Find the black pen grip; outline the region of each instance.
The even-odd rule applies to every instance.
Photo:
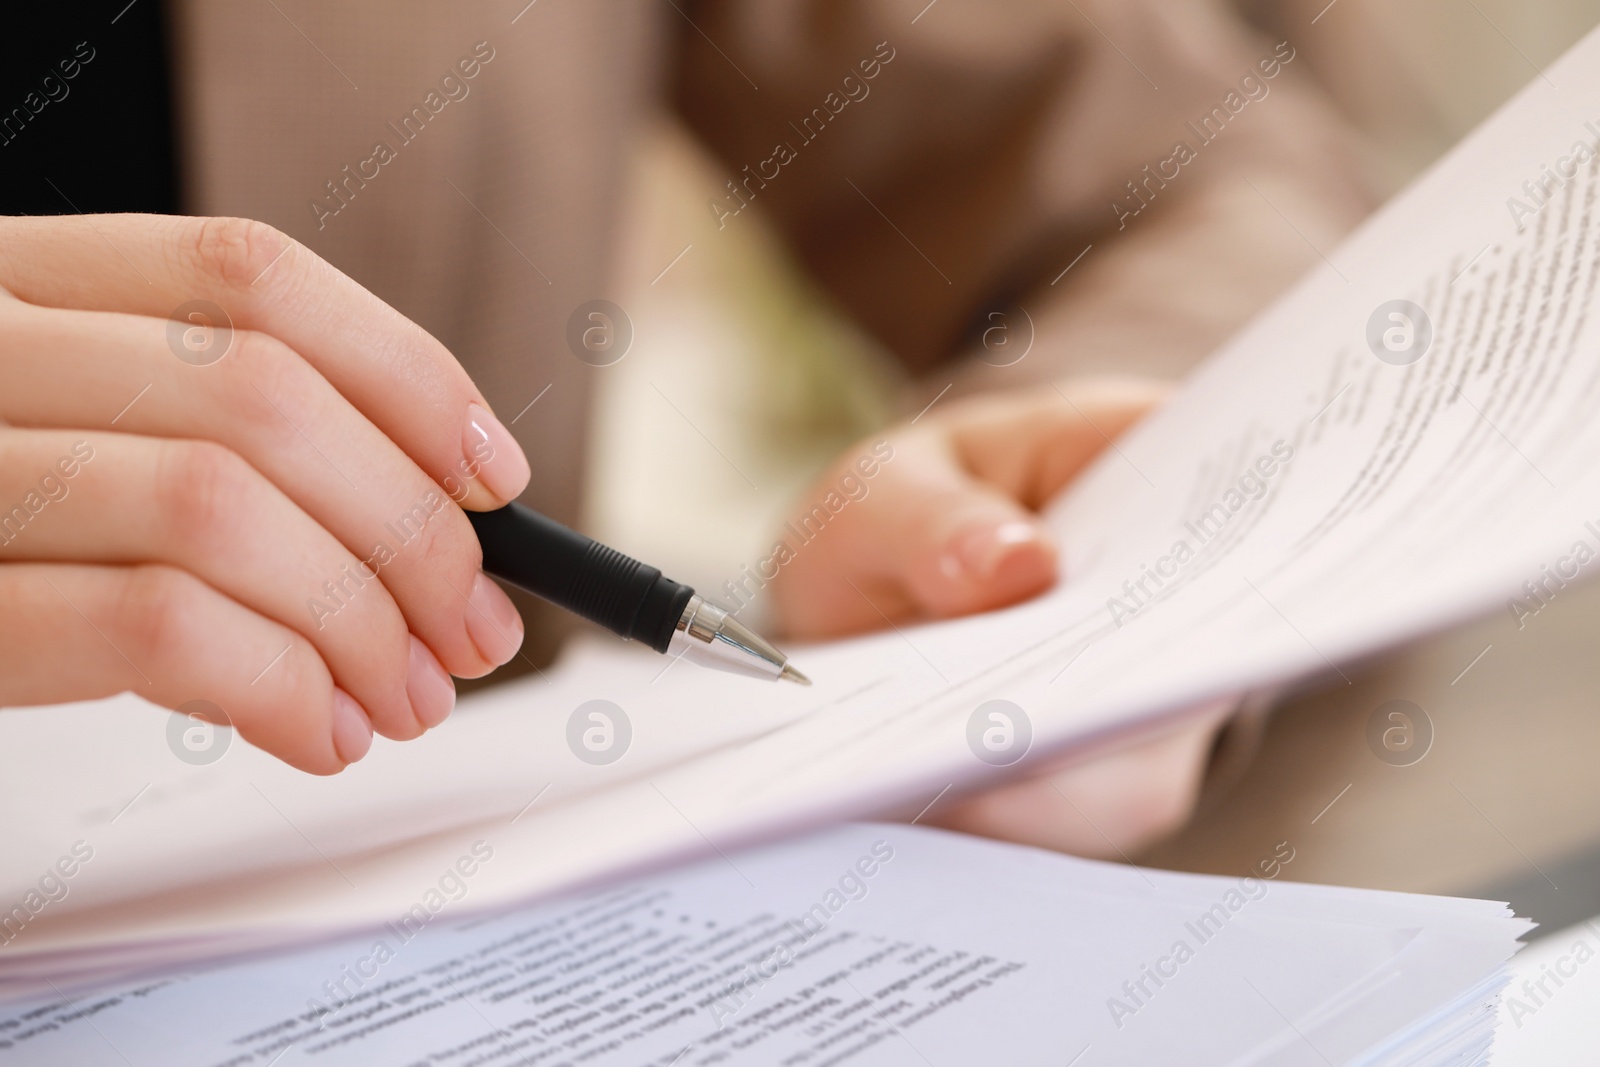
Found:
[[[661,572],[521,505],[512,504],[495,511],[467,513],[483,548],[484,570],[626,638],[641,640],[659,652],[665,652],[684,608],[694,591],[689,587],[665,577]]]

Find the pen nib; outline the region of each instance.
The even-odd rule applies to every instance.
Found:
[[[813,684],[806,676],[788,664],[786,655],[735,618],[726,610],[691,592],[672,636],[672,643],[682,649],[679,653],[705,665],[772,680],[786,679],[805,686]]]

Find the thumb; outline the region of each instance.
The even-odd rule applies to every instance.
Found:
[[[794,553],[773,584],[775,605],[784,628],[798,636],[820,636],[882,627],[886,621],[918,616],[947,616],[997,608],[1034,596],[1055,582],[1057,552],[1037,516],[997,487],[971,476],[954,452],[945,434],[912,430],[875,446],[881,458],[875,477],[862,478],[847,455],[813,491],[825,503],[786,527],[792,533],[809,534],[826,513],[826,525]],[[845,502],[835,513],[824,505]]]

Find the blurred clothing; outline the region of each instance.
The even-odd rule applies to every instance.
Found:
[[[1251,76],[1277,96],[1309,97],[1291,63],[1269,82],[1257,66],[1278,44],[1254,37],[1222,4],[1133,2],[1073,5],[1015,0],[978,6],[873,0],[846,5],[803,0],[682,3],[420,3],[188,0],[175,4],[189,212],[260,217],[296,236],[442,338],[509,418],[552,381],[538,417],[518,422],[536,469],[530,500],[569,518],[576,504],[577,443],[592,369],[567,351],[566,318],[582,302],[605,295],[622,166],[642,111],[669,96],[741,184],[785,142],[797,158],[747,189],[775,217],[823,284],[913,368],[959,353],[986,307],[1047,283],[1095,235],[1115,228],[1133,182],[1150,198],[1178,197],[1190,174],[1152,183],[1146,173],[1188,138],[1207,166],[1270,171],[1342,156],[1327,126],[1290,127],[1265,99],[1205,147],[1192,131]],[[468,80],[457,66],[481,48],[492,57]],[[370,165],[380,141],[394,158]]]
[[[568,522],[576,518],[590,393],[597,370],[569,350],[569,320],[580,305],[605,296],[629,145],[650,109],[670,100],[728,167],[728,187],[708,191],[707,211],[733,227],[746,201],[772,214],[823,287],[912,369],[927,369],[968,349],[988,310],[1033,290],[1054,303],[1073,291],[1102,311],[1059,328],[1056,363],[1036,357],[1028,373],[1063,373],[1069,353],[1084,368],[1184,368],[1300,269],[1310,254],[1298,236],[1278,237],[1278,250],[1218,271],[1215,238],[1167,251],[1152,216],[1189,201],[1198,226],[1228,227],[1203,193],[1229,174],[1251,174],[1260,189],[1326,187],[1298,196],[1341,204],[1302,229],[1341,231],[1367,207],[1346,166],[1342,132],[1292,66],[1293,45],[1257,38],[1221,3],[1142,0],[1072,5],[1019,0],[973,5],[873,0],[844,4],[799,0],[673,2],[508,0],[450,3],[288,0],[175,0],[172,7],[186,212],[260,218],[298,238],[436,335],[459,357],[507,422],[548,387],[536,410],[513,425],[535,469],[526,500]],[[1050,284],[1089,242],[1113,233],[1120,244],[1056,289]],[[1185,139],[1201,157],[1170,178],[1150,177]],[[1187,275],[1210,280],[1214,290],[1172,291]],[[1228,198],[1256,195],[1234,178]],[[1275,234],[1283,225],[1252,200]]]

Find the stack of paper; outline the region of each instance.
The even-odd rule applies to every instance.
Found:
[[[1118,1064],[1437,1065],[1486,1063],[1504,964],[1529,925],[1495,903],[1291,884],[1294,846],[1282,841],[1239,879],[1184,875],[1103,864],[902,825],[861,825],[728,857],[566,901],[465,921],[421,907],[372,931],[299,952],[83,996],[53,996],[0,1011],[0,1063],[188,1067],[290,1064],[567,1065],[994,1064],[1093,1067]],[[478,840],[450,870],[450,895],[505,858]]]

